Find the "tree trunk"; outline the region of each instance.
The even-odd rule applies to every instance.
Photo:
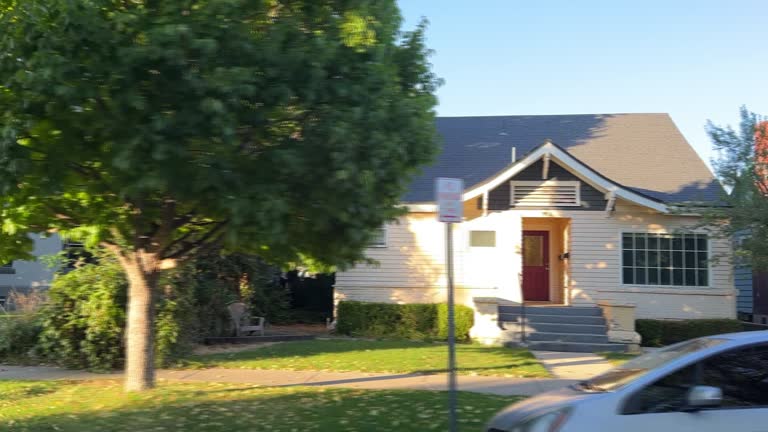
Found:
[[[157,263],[154,255],[142,252],[136,252],[121,261],[129,282],[126,333],[125,391],[136,392],[146,390],[154,387],[155,383],[154,353],[154,341],[155,293],[158,280],[158,274]]]

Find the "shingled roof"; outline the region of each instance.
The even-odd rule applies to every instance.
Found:
[[[667,203],[696,202],[717,202],[721,196],[722,187],[667,114],[591,114],[587,115],[498,116],[478,117],[437,117],[436,126],[441,139],[442,151],[435,163],[423,169],[423,173],[413,181],[402,201],[409,203],[433,201],[434,177],[463,178],[466,190],[495,175],[510,164],[513,146],[519,159],[548,139],[597,172],[626,188]]]

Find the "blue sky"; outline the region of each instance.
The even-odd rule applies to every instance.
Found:
[[[430,21],[427,33],[428,46],[435,51],[432,61],[435,73],[446,81],[438,93],[439,101],[438,114],[443,116],[484,115],[668,112],[688,140],[707,163],[713,155],[704,127],[708,118],[719,124],[738,124],[738,108],[743,104],[753,111],[768,115],[768,0],[571,1],[465,0],[399,0],[407,29],[412,29],[422,16]]]

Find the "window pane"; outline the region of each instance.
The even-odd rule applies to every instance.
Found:
[[[723,400],[722,407],[726,408],[731,407],[768,406],[768,348],[764,346],[759,346],[733,350],[710,358],[705,361],[702,370],[701,384],[720,388],[723,392]]]
[[[623,270],[623,283],[626,284],[634,284],[634,273],[633,268],[629,267],[624,267]]]
[[[698,267],[701,268],[707,268],[708,264],[708,259],[707,252],[698,252],[697,257],[698,255]]]
[[[638,284],[646,284],[646,269],[644,268],[636,268],[635,271],[635,283]]]
[[[684,246],[685,250],[694,250],[695,248],[695,238],[694,236],[690,234],[686,234],[684,237]]]
[[[673,282],[672,284],[676,286],[682,286],[683,284],[683,270],[681,269],[675,269],[672,271],[673,275]]]
[[[635,249],[645,249],[646,247],[645,235],[643,234],[635,234]]]
[[[658,285],[659,283],[659,269],[657,268],[653,268],[653,267],[648,269],[648,278],[647,283],[651,285]]]
[[[373,235],[369,243],[368,247],[382,247],[386,246],[386,237],[387,231],[384,227],[374,230]]]
[[[685,270],[685,281],[684,285],[687,286],[696,286],[696,272],[697,271],[689,269]]]
[[[634,257],[635,259],[634,260],[635,266],[640,267],[646,266],[647,259],[645,251],[635,251]]]
[[[659,248],[659,238],[658,234],[649,234],[648,237],[647,244],[647,248],[650,250],[655,250]]]
[[[632,249],[633,247],[633,243],[632,238],[633,240],[633,235],[629,233],[624,233],[622,236],[622,248],[625,249]]]
[[[496,240],[495,231],[470,231],[470,246],[475,247],[496,247]]]
[[[673,262],[672,263],[673,267],[678,268],[682,268],[683,266],[683,256],[682,252],[678,251],[674,251],[672,254],[673,258]]]
[[[523,266],[542,266],[544,261],[543,252],[543,236],[523,236]]]
[[[689,390],[695,383],[695,366],[690,366],[672,373],[647,386],[632,396],[627,402],[622,413],[627,414],[660,413],[681,411],[686,405],[686,397]]]
[[[696,253],[694,252],[690,252],[686,251],[685,254],[685,268],[695,268],[696,266]]]
[[[674,235],[672,239],[672,249],[675,250],[682,250],[682,237],[678,235]]]
[[[664,250],[669,250],[671,246],[671,239],[668,235],[663,237],[660,240],[660,248]]]
[[[658,252],[654,250],[650,250],[647,255],[648,261],[648,266],[655,267],[656,267],[660,266],[659,261],[659,252]]]
[[[671,285],[671,270],[667,269],[661,269],[661,273],[660,282],[661,285]]]
[[[660,267],[670,267],[672,263],[671,258],[671,252],[667,251],[662,251],[659,253],[660,263]]]
[[[705,251],[708,249],[707,246],[707,236],[705,235],[698,235],[697,238],[697,249],[700,251]]]
[[[623,263],[625,266],[629,266],[633,265],[634,262],[633,257],[633,251],[629,250],[625,250],[624,252],[623,250]]]
[[[708,271],[706,270],[699,270],[697,271],[698,277],[698,286],[707,286],[709,285],[708,280]]]

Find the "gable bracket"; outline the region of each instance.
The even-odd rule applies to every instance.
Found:
[[[546,153],[543,157],[543,161],[542,178],[543,180],[547,180],[549,171],[550,161],[551,157],[549,153]]]
[[[605,194],[605,197],[607,200],[605,211],[605,217],[608,218],[612,216],[612,212],[615,210],[616,196],[614,191],[612,190]]]

